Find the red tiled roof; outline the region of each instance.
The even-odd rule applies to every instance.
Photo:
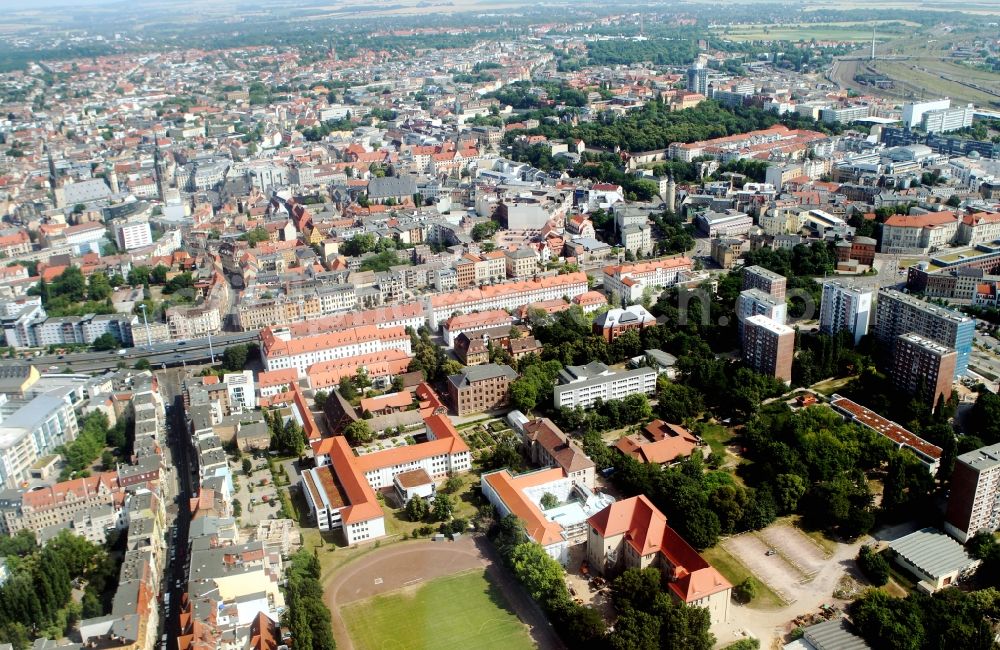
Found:
[[[641,556],[659,552],[674,568],[668,587],[683,602],[690,603],[731,588],[731,584],[668,525],[665,517],[643,494],[635,497],[614,503],[589,519],[588,523],[604,538],[623,535],[627,543]]]

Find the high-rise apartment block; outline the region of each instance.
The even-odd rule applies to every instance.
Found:
[[[897,337],[893,351],[891,370],[891,377],[897,388],[911,395],[921,395],[935,406],[940,398],[947,400],[951,395],[957,355],[954,349],[913,333],[908,333]]]
[[[761,315],[748,317],[744,322],[743,359],[745,364],[756,371],[791,383],[795,333],[792,328]]]
[[[975,319],[964,315],[956,311],[931,304],[912,296],[890,288],[882,288],[879,292],[876,307],[876,314],[873,334],[878,341],[887,345],[894,345],[901,334],[913,333],[942,345],[950,347],[956,351],[955,376],[965,375],[967,371],[975,327]]]
[[[756,315],[763,315],[781,324],[785,324],[787,309],[787,304],[783,298],[777,298],[759,289],[748,289],[741,292],[738,297],[736,305],[737,317],[740,324],[739,334],[742,340],[743,334],[743,324],[748,317]]]
[[[1000,525],[1000,444],[994,444],[958,456],[951,479],[951,486],[945,521],[945,531],[963,543],[980,531],[996,531]]]
[[[784,299],[786,295],[787,281],[785,277],[781,275],[759,266],[751,266],[744,269],[743,274],[743,290],[750,289],[758,289],[778,299]]]
[[[820,332],[832,335],[847,329],[853,335],[855,345],[868,333],[873,294],[871,290],[850,287],[839,281],[831,281],[823,284],[820,312]]]

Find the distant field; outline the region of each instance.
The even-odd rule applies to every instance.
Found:
[[[757,40],[786,40],[795,42],[802,40],[871,42],[871,24],[850,22],[848,23],[825,23],[794,25],[784,25],[766,26],[762,25],[734,26],[716,30],[717,34],[725,38],[736,41]],[[897,38],[903,35],[890,32],[878,33],[879,41]]]
[[[511,610],[499,589],[489,581],[485,571],[476,570],[431,581],[411,591],[395,592],[345,606],[341,612],[355,646],[359,650],[416,650],[435,649],[471,650],[493,648],[508,650],[528,650],[535,647],[525,626]]]
[[[974,81],[982,85],[993,85],[982,77],[983,73],[989,77],[991,73],[985,73],[934,60],[920,60],[915,62],[905,61],[875,61],[875,69],[889,77],[901,82],[901,89],[909,88],[921,92],[928,97],[940,96],[950,97],[955,101],[964,101],[973,102],[979,105],[990,105],[991,102],[1000,101],[1000,97],[995,96],[950,80],[942,78],[940,74],[947,74],[953,78]],[[1000,80],[1000,76],[993,74],[993,79]]]

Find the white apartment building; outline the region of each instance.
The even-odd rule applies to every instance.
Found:
[[[929,111],[923,114],[921,121],[922,127],[928,134],[945,133],[973,126],[974,107],[971,103],[967,105]]]
[[[230,407],[233,412],[246,411],[253,411],[256,407],[256,394],[253,373],[250,369],[239,373],[228,373],[224,375],[223,382],[227,390]]]
[[[839,281],[830,281],[823,284],[820,314],[820,331],[831,336],[845,329],[852,333],[855,345],[867,334],[871,317],[871,313],[873,292],[869,289],[861,289],[848,286]]]
[[[147,221],[143,220],[141,221],[127,221],[115,223],[113,226],[117,245],[121,250],[128,251],[143,247],[152,245],[153,241],[152,238],[150,225]]]
[[[592,362],[584,366],[568,366],[559,373],[560,384],[553,388],[554,404],[556,408],[566,407],[571,408],[578,406],[588,408],[599,398],[605,401],[622,399],[630,395],[642,393],[648,395],[655,393],[657,373],[655,369],[645,367],[622,372],[611,371],[607,366],[599,362]]]
[[[52,391],[27,400],[7,400],[6,396],[0,396],[0,484],[8,488],[18,488],[22,482],[28,480],[30,468],[41,457],[53,451],[56,447],[71,442],[78,436],[78,426],[76,416],[69,399],[65,398],[66,391]]]
[[[261,353],[267,372],[294,367],[300,377],[304,377],[308,368],[317,363],[378,352],[390,349],[398,349],[408,355],[412,354],[410,339],[402,327],[379,328],[371,325],[321,334],[294,338],[288,328],[267,328],[261,332]]]
[[[677,284],[682,273],[689,272],[694,268],[691,259],[684,257],[669,258],[631,264],[604,267],[604,289],[609,294],[615,294],[628,303],[634,303],[641,298],[646,287],[661,289]]]
[[[757,315],[763,315],[781,324],[786,323],[787,304],[783,298],[777,298],[757,288],[743,290],[738,297],[736,305],[737,317],[740,324],[739,332],[742,339],[742,324],[747,318]]]
[[[951,104],[950,99],[944,99],[906,104],[902,108],[902,120],[905,127],[909,128],[913,128],[921,125],[924,113],[931,111],[941,110],[950,108]]]
[[[435,332],[441,323],[452,316],[455,312],[466,313],[499,309],[515,310],[531,303],[562,298],[571,299],[588,291],[587,275],[582,272],[572,273],[524,281],[498,284],[448,293],[425,296],[423,300],[430,329]]]
[[[213,307],[172,307],[167,310],[166,317],[171,339],[186,339],[202,337],[212,333],[218,333],[221,329],[221,321],[219,310]]]
[[[648,256],[653,251],[653,243],[650,226],[648,224],[626,225],[621,230],[621,241],[622,245],[625,249],[634,253],[641,253]]]
[[[893,253],[926,252],[949,244],[956,236],[960,220],[954,212],[943,211],[914,215],[895,215],[888,218],[884,224],[880,252]]]

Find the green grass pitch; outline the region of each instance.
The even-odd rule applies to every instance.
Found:
[[[505,597],[488,578],[485,571],[475,570],[430,581],[417,587],[415,591],[394,592],[347,605],[340,611],[357,650],[409,650],[438,649],[472,650],[480,648],[502,648],[506,650],[527,650],[535,647],[525,626],[507,604]]]

